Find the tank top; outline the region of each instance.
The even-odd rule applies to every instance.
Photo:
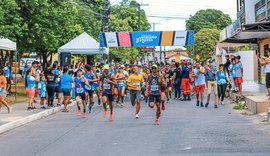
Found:
[[[35,89],[36,85],[36,82],[31,80],[30,77],[31,79],[31,75],[28,75],[27,78],[27,84],[26,88],[33,89]]]
[[[76,78],[75,81],[75,92],[80,94],[81,93],[85,93],[85,83],[83,82],[83,78],[78,79],[80,78]]]
[[[150,95],[160,95],[159,90],[159,84],[158,79],[159,81],[159,76],[158,76],[155,77],[151,74],[149,78],[150,88]]]
[[[85,73],[84,76],[87,80],[93,80],[94,79],[92,75],[92,72],[88,72],[90,73]],[[85,89],[91,91],[89,90],[93,90],[93,86],[92,88],[93,84],[93,82],[89,82],[89,86],[87,86],[86,84]]]
[[[112,81],[111,76],[111,74],[108,74],[106,77],[105,74],[102,74],[101,80],[103,85],[103,92],[105,92],[107,94],[112,94],[112,86],[113,88],[112,84],[107,83],[106,79],[107,80],[108,79]]]
[[[268,73],[270,73],[270,64],[266,64],[265,67],[264,72],[265,70],[266,75]]]

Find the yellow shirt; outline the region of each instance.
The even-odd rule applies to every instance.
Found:
[[[129,89],[136,90],[141,90],[141,83],[145,82],[144,81],[144,79],[142,75],[138,74],[138,75],[133,74],[131,75],[130,75],[127,81],[127,83],[128,83],[133,86],[135,86],[131,88],[130,86]]]

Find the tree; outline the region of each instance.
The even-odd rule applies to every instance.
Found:
[[[213,9],[208,9],[204,10],[201,10],[197,12],[194,16],[190,16],[190,17],[186,22],[186,28],[189,30],[194,30],[195,32],[196,33],[200,31],[201,29],[206,28],[211,28],[221,30],[232,23],[232,21],[229,15],[228,14],[224,14],[222,11]]]
[[[204,61],[213,56],[216,47],[215,47],[219,39],[220,31],[221,30],[213,29],[203,29],[196,33],[195,36],[194,55],[191,54],[191,51],[189,51],[189,55],[192,56],[196,57],[194,58],[195,60]]]
[[[137,8],[138,4],[136,1],[130,0],[123,0],[119,5],[111,6],[111,14],[109,17],[110,22],[109,23],[109,30],[118,32],[121,31],[130,31],[130,32],[134,31],[138,31],[138,12]],[[123,61],[132,60],[136,60],[136,59],[138,55],[138,49],[133,47],[131,48],[110,48],[110,58],[115,58],[116,56],[121,57]],[[141,11],[141,23],[140,28],[141,26],[141,31],[146,31],[150,29],[150,25],[147,20],[147,18],[144,11],[142,9]]]

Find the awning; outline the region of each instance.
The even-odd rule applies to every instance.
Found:
[[[98,42],[90,36],[85,32],[83,33],[69,42],[58,49],[58,53],[67,52],[73,54],[82,54],[89,55],[100,54],[105,53],[103,54],[108,54],[109,50],[109,48],[101,48],[99,42]]]
[[[0,50],[4,50],[15,51],[17,50],[16,45],[16,43],[8,39],[4,38],[0,38]]]

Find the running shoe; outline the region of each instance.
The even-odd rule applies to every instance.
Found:
[[[47,107],[44,106],[40,107],[40,109],[47,109],[45,108]]]
[[[196,106],[199,107],[199,103],[200,103],[198,100]]]
[[[80,116],[81,115],[81,111],[79,109],[77,112],[77,116]]]
[[[57,107],[61,106],[60,102],[59,104],[58,102]]]
[[[165,104],[163,102],[162,107],[163,112],[165,109]]]
[[[113,116],[114,115],[110,114],[110,121],[113,121]]]
[[[200,106],[203,107],[204,107],[203,103],[201,102]]]
[[[104,116],[102,117],[106,118],[107,112],[108,111],[104,111]]]
[[[139,119],[139,115],[137,113],[135,116],[136,119]]]
[[[215,104],[215,108],[218,108],[217,104],[216,106]]]
[[[205,108],[207,108],[209,104],[210,103],[206,103],[205,106]]]
[[[156,126],[157,125],[159,125],[159,120],[157,118],[155,121]]]
[[[122,104],[119,106],[124,107],[124,103],[120,103]]]
[[[92,113],[92,106],[89,106],[89,113]]]
[[[86,119],[86,113],[84,113],[83,116],[84,119]]]

